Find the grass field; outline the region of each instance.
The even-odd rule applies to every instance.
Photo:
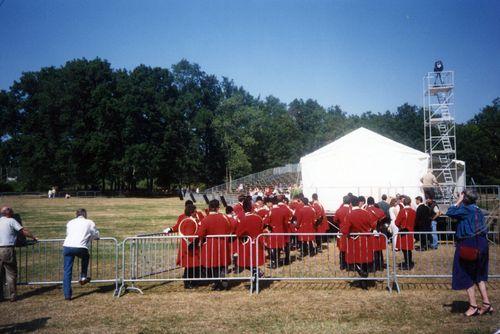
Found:
[[[467,308],[465,292],[451,291],[448,283],[428,283],[410,280],[404,283],[401,294],[387,292],[381,284],[367,292],[351,286],[346,282],[305,283],[301,282],[273,282],[258,295],[249,295],[245,284],[239,284],[229,291],[213,292],[206,286],[185,292],[180,283],[145,284],[144,295],[129,293],[120,298],[112,298],[113,285],[93,285],[74,288],[74,301],[64,302],[60,286],[38,287],[23,287],[19,289],[20,300],[14,304],[7,302],[0,303],[0,333],[40,331],[50,333],[82,332],[91,333],[160,333],[209,333],[213,332],[232,333],[313,333],[317,332],[326,333],[491,333],[500,327],[500,318],[498,314],[467,319],[460,314]],[[48,200],[38,198],[9,197],[1,199],[1,205],[9,204],[22,216],[24,224],[40,238],[64,237],[65,222],[73,217],[77,207],[85,207],[101,231],[101,236],[113,236],[119,239],[140,233],[158,232],[167,226],[171,226],[182,209],[182,203],[177,199],[109,199],[103,198],[81,199],[77,198]],[[500,301],[500,281],[489,283],[490,296],[497,309]]]

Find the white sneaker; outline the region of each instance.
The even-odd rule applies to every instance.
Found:
[[[82,277],[81,279],[80,277],[79,283],[80,285],[84,285],[90,282],[91,280],[91,278],[89,277]]]

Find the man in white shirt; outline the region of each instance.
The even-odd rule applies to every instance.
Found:
[[[21,233],[25,236],[36,240],[32,233],[21,225],[13,217],[14,211],[9,207],[4,207],[1,209],[0,228],[0,271],[5,270],[6,281],[9,291],[9,298],[12,303],[17,299],[16,292],[17,265],[15,249],[15,245],[18,233]],[[0,289],[0,299],[3,299],[3,291]],[[3,282],[0,286],[3,289]]]
[[[81,260],[81,270],[79,282],[82,286],[90,281],[90,277],[87,277],[88,266],[89,262],[89,255],[88,248],[92,241],[99,238],[99,231],[96,229],[95,224],[92,220],[87,219],[87,212],[84,208],[76,210],[76,218],[67,222],[66,237],[63,246],[64,268],[64,273],[63,286],[64,296],[66,300],[71,300],[72,294],[72,290],[71,283],[74,258],[78,256]]]
[[[435,197],[435,187],[439,187],[439,184],[437,179],[433,173],[432,169],[429,169],[427,172],[420,180],[422,184],[422,188],[426,199],[432,198],[433,200]]]

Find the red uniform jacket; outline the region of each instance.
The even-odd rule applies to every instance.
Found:
[[[295,227],[292,223],[293,216],[293,212],[292,209],[285,203],[281,202],[277,204],[285,213],[285,214],[287,217],[287,233],[291,233],[295,232]],[[290,236],[286,236],[286,240],[288,241],[290,240]]]
[[[252,266],[260,266],[264,264],[265,258],[263,237],[259,238],[257,243],[257,237],[263,233],[264,227],[263,221],[257,214],[251,213],[246,213],[242,221],[238,225],[236,232],[238,239],[237,251],[238,255],[237,263],[239,267],[250,267],[250,258],[252,259]],[[250,257],[251,249],[251,247],[253,252],[252,257]],[[251,237],[247,238],[244,237]]]
[[[185,217],[186,219],[186,215],[183,212],[178,218],[175,225],[172,228],[173,232],[178,232],[177,227],[178,229],[178,225]],[[202,211],[198,210],[196,211],[196,215],[198,222],[201,222],[205,216]]]
[[[289,216],[287,212],[277,205],[275,205],[269,212],[267,216],[264,220],[264,224],[271,226],[271,234],[288,233],[288,220]],[[267,238],[267,247],[272,248],[270,249],[284,248],[286,244],[287,240],[286,236],[282,235],[272,235]]]
[[[371,214],[370,215],[374,223],[376,224],[384,218],[385,218],[385,213],[381,209],[376,207],[372,205],[371,205],[366,208],[366,211]],[[386,237],[381,234],[378,235],[380,236],[375,236],[374,239],[374,244],[373,246],[375,251],[379,251],[387,249],[386,248]]]
[[[303,202],[295,201],[295,200],[290,203],[290,207],[295,213],[300,210],[300,209],[304,207],[304,203]]]
[[[345,224],[345,219],[347,215],[351,210],[351,206],[347,204],[342,204],[336,211],[334,217],[334,223],[335,221],[338,225],[340,232]],[[339,238],[338,242],[338,246],[340,251],[345,252],[347,244],[346,243],[346,235],[345,237],[344,235]]]
[[[201,251],[202,263],[203,267],[223,267],[229,264],[230,260],[229,237],[209,237],[212,235],[227,235],[231,234],[231,223],[223,213],[210,212],[202,221],[197,233],[203,243]]]
[[[237,203],[233,205],[234,213],[240,221],[242,220],[245,214],[243,207],[244,206],[240,203]]]
[[[255,213],[261,217],[263,219],[267,216],[270,210],[266,207],[268,206],[263,206],[263,207],[255,209],[254,212]]]
[[[351,236],[347,238],[346,253],[346,263],[350,264],[355,263],[369,263],[373,262],[373,236]],[[345,222],[340,231],[345,235],[352,233],[370,233],[376,226],[376,225],[368,212],[358,207],[353,207],[352,209],[345,218]]]
[[[405,232],[401,230],[407,229],[409,232],[413,232],[415,223],[416,213],[409,205],[400,210],[397,217],[396,216],[395,225],[399,228],[399,232]],[[414,250],[414,243],[413,234],[411,233],[409,234],[399,234],[397,239],[396,246],[397,249],[408,250]]]
[[[319,225],[316,225],[317,231],[319,233],[325,233],[328,231],[329,227],[328,221],[326,215],[323,205],[318,201],[314,201],[313,204],[313,208],[315,209],[316,213],[316,220],[321,219]]]
[[[231,215],[226,215],[226,216],[229,221],[231,228],[231,234],[236,234],[236,232],[239,221],[238,219]]]
[[[231,226],[231,234],[236,236],[236,232],[239,221],[235,216],[231,215],[226,215],[227,219],[228,219]],[[238,247],[238,241],[236,237],[232,237],[234,238],[230,238],[229,243],[230,243],[229,248],[230,246],[230,254],[235,254]]]
[[[297,226],[297,233],[316,233],[315,225],[316,217],[316,212],[311,206],[307,205],[297,211],[296,210]],[[299,235],[298,238],[299,241],[311,241],[315,240],[315,235]]]
[[[296,232],[298,231],[297,218],[298,213],[304,206],[303,202],[295,201],[295,200],[290,203],[290,206],[289,206],[292,211],[293,215],[292,216],[292,222],[296,222],[294,223],[296,224],[292,223],[291,233],[292,232]]]

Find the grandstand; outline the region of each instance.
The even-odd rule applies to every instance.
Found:
[[[257,173],[251,174],[208,189],[204,193],[210,198],[217,198],[221,196],[225,196],[229,203],[236,201],[237,194],[244,192],[245,194],[254,189],[258,188],[263,191],[266,188],[278,189],[281,192],[291,192],[293,187],[300,187],[301,181],[301,175],[300,164],[290,164],[280,167],[271,168]]]

